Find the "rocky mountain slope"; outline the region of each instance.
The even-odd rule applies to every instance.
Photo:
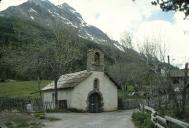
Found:
[[[54,21],[59,22],[63,23],[61,24],[66,24],[78,29],[80,37],[91,40],[97,43],[106,45],[110,45],[118,44],[118,42],[112,40],[102,31],[96,27],[91,25],[88,25],[83,19],[80,13],[79,13],[73,8],[66,3],[64,3],[61,5],[56,6],[47,0],[28,0],[28,1],[18,6],[13,6],[1,12],[0,11],[0,16],[13,17],[11,16],[22,18],[36,22],[47,26],[45,27],[50,27],[53,23]]]
[[[86,69],[86,54],[89,48],[99,48],[104,51],[105,57],[105,61],[106,65],[105,70],[113,77],[118,80],[122,79],[126,80],[127,74],[136,74],[137,77],[141,78],[142,74],[146,68],[143,57],[133,49],[127,49],[127,54],[119,50],[120,46],[118,42],[112,40],[102,31],[96,27],[87,24],[83,19],[80,13],[71,7],[66,3],[56,6],[47,0],[28,0],[28,1],[18,6],[9,7],[9,8],[1,12],[0,13],[0,79],[4,80],[8,78],[12,79],[25,80],[31,80],[36,79],[35,70],[31,69],[31,66],[27,66],[24,59],[31,55],[34,59],[36,51],[42,51],[46,46],[50,47],[56,39],[54,34],[51,28],[57,23],[61,23],[63,26],[59,27],[63,33],[69,35],[68,38],[73,39],[75,38],[74,42],[80,45],[77,48],[81,54],[81,57],[73,61],[69,66],[65,67],[66,72],[73,72],[82,70]],[[21,70],[23,62],[27,69],[24,71]],[[127,73],[123,72],[120,74],[121,69],[122,71],[126,70]],[[49,79],[49,77],[45,75],[44,79]],[[75,29],[72,30],[72,28],[77,28],[75,33]],[[22,62],[17,62],[19,60]]]

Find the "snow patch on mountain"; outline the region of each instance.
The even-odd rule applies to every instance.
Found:
[[[48,8],[48,12],[52,14],[54,13],[49,9]]]
[[[39,13],[37,11],[32,8],[30,8],[29,11],[30,12]]]
[[[86,32],[87,36],[92,40],[94,40],[94,37],[90,34]]]
[[[81,17],[77,17],[79,18],[81,22],[81,26],[87,26],[87,24]]]
[[[119,50],[124,51],[123,47],[122,46],[115,43],[114,42],[114,46],[116,46]]]
[[[71,21],[67,20],[68,22],[65,23],[72,26],[74,26],[72,27],[78,28],[78,26],[74,25]]]
[[[33,20],[36,19],[32,16],[29,17]]]
[[[104,45],[108,44],[113,45],[113,41],[103,32],[101,30],[94,26],[89,25],[85,22],[80,13],[79,13],[73,8],[66,3],[64,3],[61,5],[56,6],[47,0],[28,0],[28,1],[22,4],[23,5],[16,6],[13,8],[11,8],[11,7],[6,10],[2,12],[0,12],[0,16],[6,15],[9,16],[16,16],[22,18],[27,18],[31,20],[35,20],[35,22],[39,22],[41,25],[41,23],[49,27],[51,26],[53,22],[52,19],[57,20],[57,21],[63,23],[61,24],[66,24],[78,29],[79,31],[78,35],[83,38],[91,40],[97,43],[106,44]],[[28,12],[30,14],[28,14],[24,12]]]

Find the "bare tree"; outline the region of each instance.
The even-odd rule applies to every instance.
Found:
[[[69,27],[61,27],[61,25],[57,24],[56,24],[52,30],[55,37],[55,41],[51,43],[48,44],[52,44],[46,48],[44,52],[46,53],[46,55],[44,59],[46,64],[49,69],[49,76],[54,80],[55,98],[55,103],[57,109],[58,107],[58,90],[57,86],[59,77],[66,72],[66,67],[74,61],[79,59],[80,57],[79,49],[78,48],[79,42],[79,38],[76,34],[76,31]]]
[[[164,95],[167,95],[165,94],[166,90],[166,79],[164,74],[162,77],[162,70],[166,70],[167,69],[165,65],[165,60],[167,52],[167,49],[164,42],[162,41],[161,37],[157,37],[159,38],[148,39],[148,38],[144,40],[143,44],[138,47],[139,51],[146,59],[146,63],[148,67],[146,79],[147,81],[147,83],[150,87],[150,94],[148,94],[148,100],[150,96],[150,98],[153,98],[154,95],[157,95],[158,101],[158,106],[161,107],[161,103],[162,101],[161,97]]]
[[[9,57],[8,61],[12,61],[9,63],[13,63],[15,64],[18,71],[20,73],[27,74],[24,72],[29,72],[35,74],[36,78],[32,78],[34,79],[38,79],[38,87],[40,91],[40,82],[41,78],[50,79],[54,80],[55,100],[55,105],[57,109],[58,107],[58,88],[57,86],[59,77],[63,74],[67,72],[68,67],[71,67],[71,64],[75,61],[79,60],[80,58],[79,46],[80,44],[80,39],[77,35],[77,30],[69,26],[64,25],[64,26],[60,23],[58,23],[54,22],[54,24],[50,31],[52,32],[52,38],[45,40],[44,38],[40,40],[34,40],[35,42],[20,50],[20,51],[16,49],[12,49],[12,53]],[[43,43],[39,43],[42,42],[43,40]]]
[[[127,32],[125,32],[122,36],[120,40],[120,42],[125,53],[127,50],[128,49],[132,49],[133,47],[133,43],[132,45],[133,41],[133,38],[131,33]]]
[[[154,59],[153,60],[149,60],[150,61],[154,61],[154,60],[157,61],[157,60],[164,63],[166,59],[168,51],[169,50],[167,46],[166,45],[166,41],[167,41],[166,37],[165,37],[160,33],[154,33],[156,34],[152,34],[152,37],[144,38],[143,42],[139,42],[142,44],[138,44],[138,49],[141,54],[145,55],[145,56],[147,60],[147,63],[149,58],[150,59]]]

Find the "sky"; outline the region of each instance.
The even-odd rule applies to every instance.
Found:
[[[182,68],[184,64],[189,61],[189,20],[184,20],[184,14],[180,12],[162,12],[158,6],[152,6],[149,0],[135,0],[135,2],[132,0],[48,0],[57,5],[64,3],[62,2],[67,2],[71,6],[77,10],[83,17],[83,18],[88,24],[93,25],[99,28],[104,32],[111,38],[119,41],[122,36],[126,33],[132,33],[133,37],[133,43],[135,50],[143,43],[145,39],[154,39],[158,38],[160,43],[163,45],[165,44],[167,51],[167,55],[169,55],[171,59],[171,63],[178,66]],[[0,10],[4,10],[9,6],[15,6],[21,4],[27,0],[3,0],[0,4]]]

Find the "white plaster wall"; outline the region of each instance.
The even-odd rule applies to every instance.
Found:
[[[71,97],[72,89],[65,89],[67,90],[62,90],[58,91],[58,100],[67,100],[67,107],[70,108],[71,101]]]
[[[73,89],[72,97],[71,102],[71,108],[77,108],[75,109],[86,111],[87,105],[87,99],[89,92],[93,90],[93,82],[95,78],[98,78],[99,80],[99,89],[102,94],[103,98],[103,104],[104,102],[103,110],[106,111],[110,111],[117,110],[118,100],[117,92],[117,88],[114,84],[103,72],[93,71],[93,72],[86,80],[82,82],[77,86]]]
[[[58,100],[67,100],[67,105],[69,109],[71,101],[71,96],[72,90],[70,89],[67,89],[63,90],[59,90],[58,93]],[[43,92],[43,100],[44,104],[45,102],[49,103],[47,102],[53,102],[52,99],[52,93],[54,93],[54,91],[46,91],[48,92]]]
[[[47,92],[43,92],[43,98],[44,108],[47,109],[54,109],[55,107],[55,103],[52,102],[52,95],[53,91],[49,91]]]
[[[105,75],[103,78],[104,79],[103,83],[104,82],[100,89],[101,91],[102,93],[103,91],[104,105],[104,111],[110,111],[117,110],[118,104],[118,90],[114,83]]]

